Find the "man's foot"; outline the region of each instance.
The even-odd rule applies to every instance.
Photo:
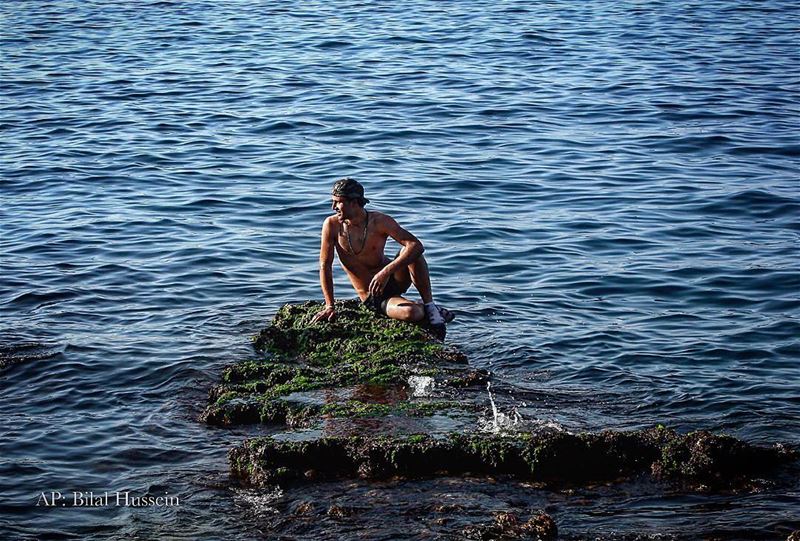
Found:
[[[430,325],[436,325],[448,323],[454,319],[455,315],[448,310],[438,306],[433,301],[428,303],[424,304],[425,315]]]
[[[436,325],[429,324],[428,327],[429,330],[434,337],[443,342],[444,342],[447,330],[445,323],[441,323]]]
[[[450,322],[455,318],[455,314],[444,308],[438,306],[432,302],[425,305],[425,310],[427,326],[431,333],[439,340],[444,341],[446,334],[446,323]]]
[[[442,317],[445,323],[449,323],[455,319],[455,314],[445,308],[437,306]]]

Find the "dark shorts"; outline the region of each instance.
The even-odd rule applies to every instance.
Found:
[[[403,295],[407,291],[409,286],[403,287],[395,280],[394,275],[391,275],[382,292],[377,297],[370,295],[362,303],[379,315],[387,315],[387,305],[390,298]]]

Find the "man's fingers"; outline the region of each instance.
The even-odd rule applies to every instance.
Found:
[[[335,316],[335,311],[331,310],[324,310],[319,312],[313,316],[311,322],[315,323],[322,320],[326,320],[331,321]]]

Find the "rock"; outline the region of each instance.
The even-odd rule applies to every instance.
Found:
[[[760,473],[768,472],[782,462],[781,458],[789,459],[794,453],[780,447],[763,447],[750,445],[730,436],[712,434],[706,431],[696,431],[681,437],[670,438],[661,448],[661,456],[652,464],[652,472],[656,478],[680,481],[702,491],[748,484],[751,477]]]
[[[460,352],[437,341],[423,327],[378,316],[355,301],[337,302],[337,319],[333,322],[309,323],[322,304],[310,302],[283,306],[278,312],[270,325],[254,338],[255,348],[265,354],[265,359],[248,360],[231,365],[223,371],[223,383],[212,387],[209,393],[209,405],[200,417],[202,422],[219,426],[259,423],[284,425],[295,428],[312,426],[324,417],[375,417],[392,415],[427,416],[452,408],[464,409],[464,403],[429,400],[410,401],[405,391],[410,377],[437,379],[444,386],[464,387],[487,381],[489,376],[487,371],[471,370],[465,366],[466,358]],[[383,388],[372,396],[392,393],[402,395],[392,402],[338,399],[332,402],[321,399],[315,405],[291,399],[295,395],[317,391],[340,390],[354,386]]]
[[[309,501],[303,501],[298,503],[294,511],[294,515],[306,515],[313,514],[315,507],[314,503]]]
[[[551,540],[557,538],[557,529],[555,521],[547,514],[543,512],[538,512],[531,516],[528,521],[523,522],[512,512],[500,512],[495,515],[493,524],[486,525],[470,526],[462,530],[461,534],[468,539],[486,541],[499,539],[510,540]]]
[[[393,374],[389,368],[418,362],[427,365],[444,362],[466,363],[466,359],[461,353],[438,342],[423,328],[416,325],[377,316],[356,300],[336,302],[337,317],[335,321],[311,323],[314,314],[322,308],[322,304],[309,301],[301,304],[288,304],[279,310],[270,326],[261,332],[254,340],[254,346],[259,351],[264,351],[284,360],[303,361],[309,365],[326,367],[337,366],[349,368],[378,368],[378,373],[368,374],[383,382],[381,375],[391,378]]]
[[[348,507],[336,505],[331,505],[327,511],[327,515],[332,518],[341,519],[354,515],[354,509]]]
[[[474,475],[492,482],[509,476],[548,486],[564,487],[650,475],[653,480],[691,491],[747,490],[760,484],[758,476],[770,474],[774,468],[797,458],[797,453],[784,448],[751,445],[729,436],[700,431],[683,435],[663,427],[641,430],[574,434],[563,431],[484,433],[476,431],[478,411],[486,406],[489,372],[468,367],[464,354],[436,340],[421,326],[377,316],[355,300],[338,302],[336,321],[311,324],[312,317],[323,305],[310,302],[282,306],[270,325],[254,339],[255,346],[265,357],[233,364],[223,371],[221,383],[209,391],[209,404],[200,419],[216,426],[259,423],[314,429],[284,437],[263,437],[248,440],[228,452],[232,475],[252,485],[307,483],[336,478],[384,479]],[[499,514],[492,525],[476,527],[470,536],[503,530],[504,535],[555,536],[555,523],[546,514],[536,514],[524,522],[510,514]]]
[[[540,512],[533,516],[523,525],[523,529],[531,533],[533,536],[543,540],[556,539],[558,535],[557,525],[554,519],[549,515],[543,512]]]
[[[282,441],[267,437],[248,440],[228,453],[232,474],[254,485],[304,481],[303,472],[310,468],[317,472],[317,479],[344,478],[385,479],[395,477],[414,478],[447,475],[507,476],[557,485],[609,481],[650,473],[657,479],[668,479],[693,490],[704,485],[719,489],[736,487],[751,475],[759,474],[795,458],[797,454],[778,447],[756,447],[729,437],[711,437],[697,433],[682,435],[663,427],[639,431],[574,434],[561,433],[551,434],[520,433],[510,435],[453,433],[444,438],[426,435],[326,437],[307,441]],[[696,445],[701,439],[708,445]],[[684,453],[685,449],[697,451]]]

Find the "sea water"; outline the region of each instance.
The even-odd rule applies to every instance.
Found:
[[[779,487],[748,495],[680,496],[640,487],[581,489],[576,495],[451,479],[405,484],[327,484],[298,491],[242,493],[229,481],[225,451],[263,428],[210,429],[195,420],[224,365],[251,356],[249,340],[285,302],[321,298],[317,268],[319,233],[333,180],[349,174],[364,183],[372,208],[388,213],[423,241],[437,302],[458,313],[447,339],[495,376],[492,404],[527,421],[572,431],[639,428],[661,423],[683,430],[710,429],[760,443],[800,443],[800,272],[800,180],[798,3],[776,1],[597,1],[217,2],[29,0],[0,2],[0,360],[0,530],[6,538],[258,538],[267,535],[320,539],[438,538],[458,530],[466,516],[485,517],[505,508],[546,508],[557,518],[563,537],[641,532],[676,536],[777,539],[800,527],[798,487]],[[36,505],[53,491],[179,498],[180,505],[76,507]],[[337,504],[356,510],[347,518],[303,519],[298,510]],[[426,505],[445,500],[467,511],[452,523],[439,522]],[[354,296],[341,270],[334,280],[338,299]]]

